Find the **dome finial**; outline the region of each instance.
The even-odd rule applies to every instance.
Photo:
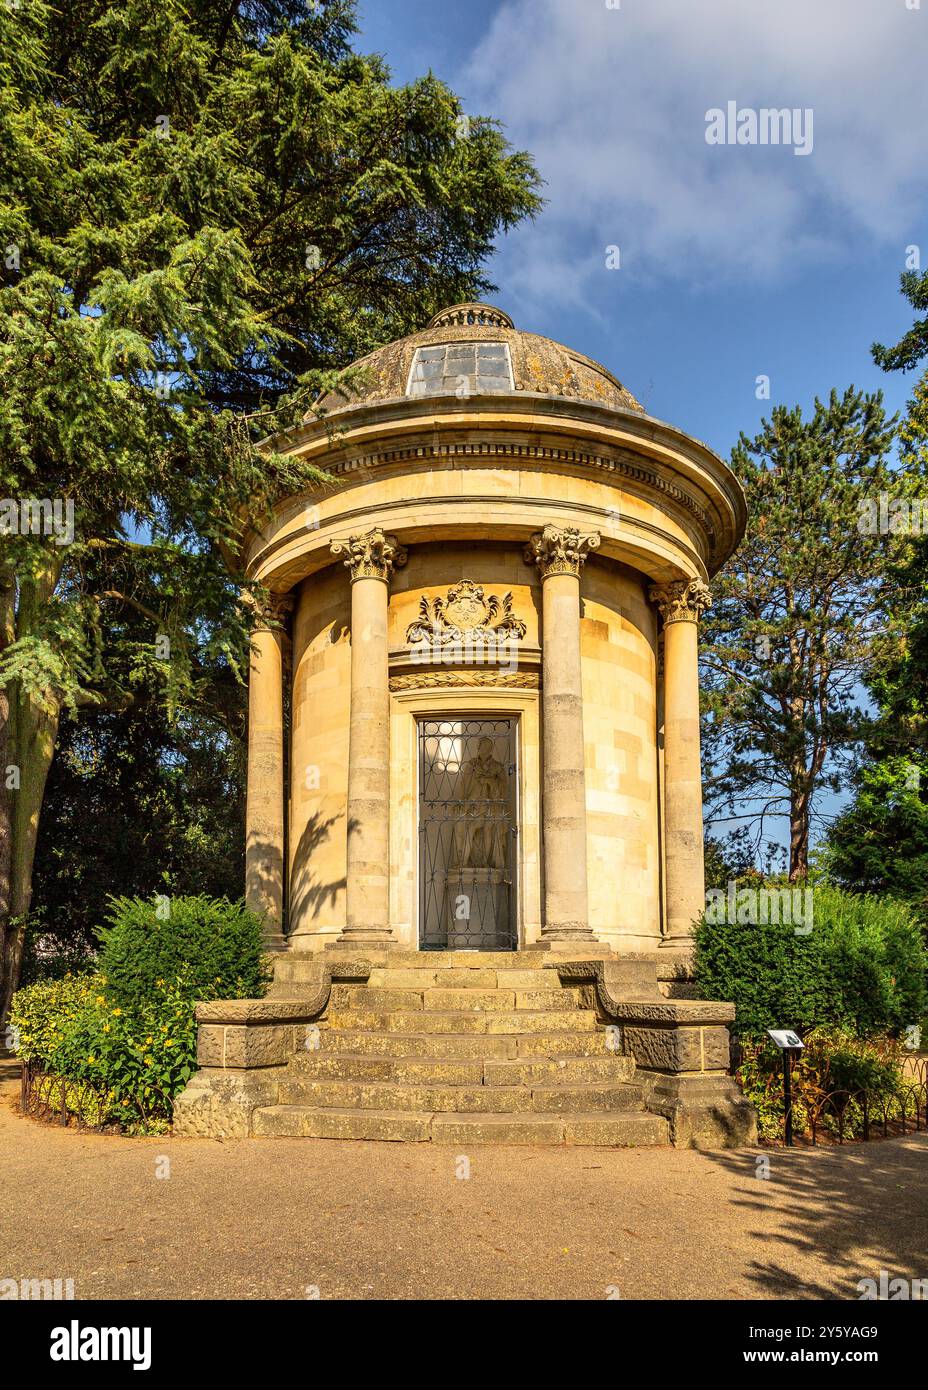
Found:
[[[432,317],[428,325],[428,329],[458,326],[485,326],[510,329],[515,328],[512,319],[497,307],[478,302],[467,302],[447,307]]]

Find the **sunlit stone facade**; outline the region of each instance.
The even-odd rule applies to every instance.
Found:
[[[712,574],[737,545],[745,520],[741,488],[717,455],[676,428],[648,417],[627,390],[601,366],[559,344],[515,329],[505,314],[488,306],[465,304],[438,315],[425,331],[389,345],[356,366],[347,398],[336,398],[275,446],[325,468],[334,481],[283,502],[249,543],[248,574],[275,596],[252,650],[246,894],[265,915],[271,942],[304,951],[337,943],[357,947],[517,949],[555,943],[684,956],[704,896],[696,640]]]

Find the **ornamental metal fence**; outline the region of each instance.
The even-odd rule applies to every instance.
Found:
[[[834,1087],[801,1080],[794,1075],[789,1106],[785,1105],[782,1086],[779,1091],[782,1110],[777,1133],[771,1134],[769,1112],[763,1142],[776,1143],[784,1140],[802,1145],[839,1144],[905,1136],[928,1130],[928,1057],[906,1059],[904,1071],[898,1081],[871,1088]]]
[[[21,1064],[21,1108],[23,1113],[44,1122],[76,1127],[82,1130],[101,1133],[119,1133],[124,1126],[115,1112],[111,1094],[86,1081],[50,1073],[23,1060]],[[165,1110],[170,1116],[170,1100],[157,1095],[155,1110],[137,1099],[133,1100],[133,1121],[140,1117],[144,1126],[164,1117]]]

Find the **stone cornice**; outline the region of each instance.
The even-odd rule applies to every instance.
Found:
[[[498,494],[480,492],[463,497],[417,497],[413,504],[421,519],[434,512],[433,533],[410,534],[404,515],[411,503],[404,497],[339,509],[326,519],[325,532],[313,541],[318,524],[295,531],[288,522],[307,510],[305,498],[294,499],[281,515],[277,528],[265,531],[262,545],[256,546],[248,561],[249,572],[268,582],[272,576],[293,586],[330,564],[329,536],[369,523],[372,511],[382,519],[382,524],[407,529],[407,544],[440,544],[457,533],[463,538],[474,536],[523,546],[525,537],[543,524],[553,509],[550,498],[526,496],[503,498]],[[569,509],[591,529],[598,529],[602,537],[602,553],[658,581],[665,572],[705,573],[701,552],[679,535],[670,535],[665,527],[629,512],[623,512],[617,534],[610,534],[609,527],[615,526],[616,516],[597,506],[574,500]],[[496,507],[502,500],[511,502],[514,514],[511,521],[495,530],[481,521],[479,531],[466,521],[457,523],[456,508]],[[652,568],[648,561],[660,562],[660,569]],[[289,552],[286,564],[281,561],[282,552]],[[347,492],[343,500],[350,501],[354,494]]]
[[[671,424],[635,410],[617,408],[589,400],[525,390],[512,393],[469,397],[465,404],[454,398],[430,398],[424,409],[422,400],[402,397],[344,408],[328,419],[311,421],[266,444],[283,452],[302,455],[322,469],[343,471],[346,461],[379,457],[381,442],[389,441],[392,447],[440,440],[449,452],[457,452],[460,440],[481,442],[475,452],[484,452],[481,436],[485,433],[495,438],[520,433],[532,444],[548,437],[568,436],[579,457],[584,454],[609,462],[618,453],[633,463],[657,464],[702,494],[718,516],[718,534],[711,568],[717,568],[738,544],[747,521],[746,499],[739,482],[726,463],[705,444]],[[553,447],[559,455],[563,447],[557,439]]]
[[[452,458],[469,459],[484,458],[504,461],[528,461],[566,463],[598,470],[642,485],[668,497],[692,515],[704,530],[711,548],[718,542],[717,528],[708,512],[683,488],[643,465],[640,458],[629,451],[619,451],[616,455],[596,453],[580,449],[489,439],[478,441],[451,441],[393,447],[350,455],[326,465],[326,472],[339,479],[399,464]],[[307,489],[306,496],[326,490],[321,483],[317,489]]]

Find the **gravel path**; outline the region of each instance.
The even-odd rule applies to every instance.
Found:
[[[136,1140],[80,1134],[20,1117],[14,1066],[0,1061],[0,1150],[3,1172],[0,1278],[73,1278],[76,1298],[528,1298],[649,1298],[857,1298],[856,1281],[865,1276],[928,1277],[927,1135],[834,1150],[744,1151],[715,1154],[668,1150],[473,1148],[468,1179],[456,1176],[457,1152],[437,1146],[285,1139],[230,1142],[164,1138]],[[769,1178],[758,1177],[758,1162],[769,1158]]]

